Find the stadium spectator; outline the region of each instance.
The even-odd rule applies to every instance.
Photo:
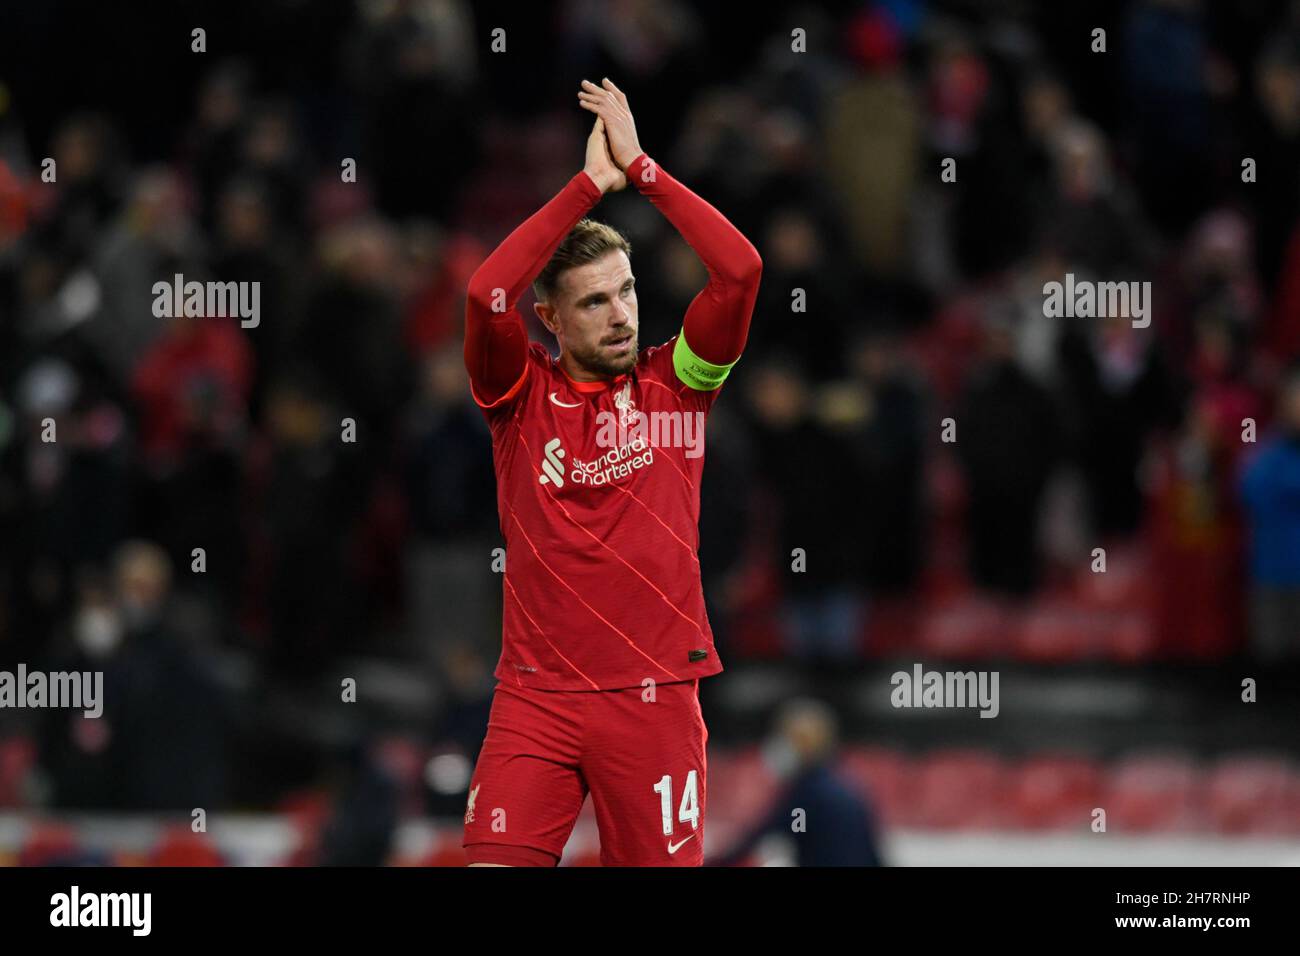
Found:
[[[849,357],[853,379],[865,390],[861,421],[855,429],[855,449],[862,475],[860,507],[864,581],[869,592],[888,595],[908,592],[917,585],[923,568],[925,521],[923,417],[925,399],[920,382],[908,367],[897,334],[877,331],[861,334]]]
[[[865,608],[855,586],[861,579],[861,544],[847,506],[862,493],[850,442],[842,430],[830,428],[819,418],[814,391],[800,369],[788,363],[771,363],[752,369],[747,394],[755,416],[754,431],[757,475],[774,489],[779,503],[772,560],[784,583],[783,628],[788,651],[800,659],[850,659],[859,655]]]
[[[74,648],[61,669],[104,671],[103,715],[86,719],[80,711],[48,710],[41,736],[40,763],[52,779],[51,803],[58,808],[113,809],[122,811],[220,809],[226,800],[227,744],[230,716],[225,698],[200,650],[168,615],[172,571],[165,553],[154,544],[127,542],[115,554],[111,597],[96,578],[86,578],[74,624]]]
[[[1128,537],[1138,531],[1145,511],[1139,471],[1148,439],[1177,420],[1178,394],[1172,369],[1151,336],[1133,328],[1131,318],[1122,316],[1102,319],[1080,319],[1068,327],[1060,342],[1060,359],[1071,418],[1076,430],[1071,451],[1084,479],[1092,528],[1094,535]]]
[[[494,568],[493,548],[501,545],[494,518],[495,498],[490,437],[481,415],[473,405],[459,344],[435,352],[426,360],[419,404],[412,412],[408,441],[411,449],[405,491],[415,532],[407,557],[410,629],[421,649],[421,656],[431,662],[443,648],[464,642],[486,656],[499,649],[495,609],[500,606],[500,568]]]
[[[1002,316],[992,316],[985,327],[983,359],[966,386],[956,414],[956,451],[965,474],[969,503],[967,515],[968,555],[971,578],[978,586],[997,593],[1023,597],[1035,590],[1040,583],[1042,564],[1038,544],[1039,520],[1044,491],[1058,457],[1057,418],[1050,393],[1026,374],[1016,361],[1011,326]]]
[[[265,432],[250,457],[247,494],[254,561],[262,573],[252,577],[258,616],[269,628],[270,640],[264,654],[266,666],[278,677],[297,679],[315,675],[330,667],[344,648],[356,639],[361,597],[352,569],[359,521],[369,496],[371,464],[366,461],[369,444],[363,430],[355,442],[341,442],[343,423],[327,387],[308,371],[288,371],[269,388]]]
[[[779,792],[769,807],[725,852],[708,861],[709,865],[734,866],[750,858],[764,840],[779,837],[799,867],[883,865],[873,811],[836,769],[838,723],[831,709],[818,700],[800,699],[786,703],[779,712],[763,752],[770,771],[781,781]]]
[[[1300,632],[1296,631],[1300,615],[1300,367],[1292,367],[1280,390],[1276,433],[1263,442],[1244,470],[1241,487],[1249,523],[1252,638],[1252,650],[1259,659],[1268,662],[1292,661],[1300,655]]]

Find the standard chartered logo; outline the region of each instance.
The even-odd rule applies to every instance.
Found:
[[[559,437],[550,440],[544,447],[545,457],[541,464],[542,474],[539,479],[540,484],[552,483],[558,489],[564,485],[563,470],[561,460],[566,454],[561,445]]]
[[[567,479],[578,485],[599,486],[628,477],[635,471],[652,464],[654,460],[653,449],[644,437],[638,436],[635,440],[608,452],[593,460],[573,459]],[[544,458],[540,464],[539,485],[551,484],[557,489],[562,488],[567,480],[563,460],[567,455],[558,437],[549,440],[544,447]]]
[[[594,460],[586,461],[574,458],[570,480],[580,485],[599,486],[628,477],[635,471],[652,464],[654,460],[653,449],[643,436],[639,436],[632,441],[607,452]]]

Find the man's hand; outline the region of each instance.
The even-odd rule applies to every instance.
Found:
[[[578,93],[580,105],[594,113],[603,121],[605,133],[613,159],[620,169],[625,170],[642,152],[626,96],[606,77],[601,88],[586,80],[581,81],[583,89]]]
[[[624,173],[614,162],[609,151],[603,120],[598,117],[588,140],[584,170],[601,190],[602,194],[623,189],[627,184],[627,179]]]

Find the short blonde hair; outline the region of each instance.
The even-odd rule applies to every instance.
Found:
[[[533,283],[534,293],[539,301],[548,302],[557,290],[560,276],[567,270],[597,261],[612,251],[621,250],[630,257],[631,247],[626,237],[609,225],[585,218],[575,225],[562,241],[549,261]]]

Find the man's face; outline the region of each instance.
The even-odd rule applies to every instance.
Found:
[[[545,325],[557,336],[562,351],[567,353],[579,366],[597,377],[611,377],[628,372],[635,365],[638,351],[638,324],[637,301],[629,258],[622,250],[614,250],[595,262],[570,269],[560,275],[554,301],[538,309]]]

